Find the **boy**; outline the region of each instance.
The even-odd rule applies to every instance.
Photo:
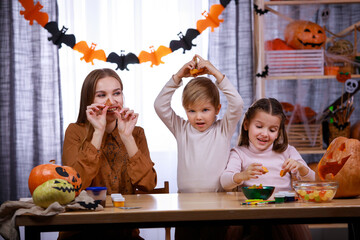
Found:
[[[214,192],[223,191],[220,182],[220,178],[221,174],[226,167],[227,162],[230,151],[230,144],[231,138],[241,117],[243,109],[243,100],[237,91],[232,85],[229,80],[208,61],[195,54],[194,59],[186,64],[175,74],[172,77],[164,87],[156,99],[154,105],[156,112],[160,118],[173,134],[177,140],[178,150],[178,157],[177,180],[179,192]],[[175,113],[171,107],[171,99],[176,89],[182,85],[182,78],[186,77],[195,76],[189,73],[194,69],[199,69],[198,74],[212,74],[216,79],[216,85],[209,79],[205,77],[197,77],[191,80],[185,87],[183,92],[182,101],[188,120],[183,119]],[[218,88],[225,94],[228,102],[228,107],[223,119],[216,120],[216,116],[219,112],[221,107]],[[195,62],[198,57],[199,63]]]

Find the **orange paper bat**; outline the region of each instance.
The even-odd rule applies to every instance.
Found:
[[[151,67],[154,65],[158,66],[160,64],[164,64],[164,63],[161,59],[162,57],[172,53],[172,50],[169,48],[161,45],[156,51],[155,51],[153,46],[150,47],[150,53],[145,51],[141,51],[138,57],[139,61],[139,63],[150,61],[152,62]]]
[[[93,60],[96,59],[104,61],[108,60],[107,59],[105,53],[103,50],[97,50],[95,51],[96,44],[92,43],[91,47],[88,47],[87,43],[84,41],[79,41],[73,48],[73,49],[79,51],[79,52],[84,54],[84,56],[79,60],[85,60],[86,63],[91,62],[93,66],[94,65]]]
[[[23,14],[25,19],[30,21],[29,24],[32,25],[34,20],[38,22],[40,25],[44,27],[48,22],[48,20],[49,18],[47,13],[41,12],[40,11],[43,7],[38,1],[34,6],[34,4],[33,0],[19,0],[19,1],[24,8],[25,9],[24,11],[20,11],[20,13],[22,16]]]
[[[220,19],[218,18],[219,16],[225,8],[220,4],[215,4],[210,7],[210,12],[207,14],[205,10],[202,14],[206,19],[200,20],[197,21],[197,29],[200,33],[206,29],[206,28],[211,27],[211,32],[213,32],[215,27],[219,27],[220,23],[224,21],[224,19]]]

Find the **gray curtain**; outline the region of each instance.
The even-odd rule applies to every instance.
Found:
[[[255,92],[254,83],[252,39],[253,20],[253,1],[243,0],[237,1],[230,1],[226,8],[220,16],[224,21],[216,31],[217,32],[209,34],[209,59],[224,73],[225,73],[238,89],[245,102],[244,112],[255,99]],[[342,85],[334,79],[313,80],[276,80],[266,81],[266,97],[273,97],[281,101],[310,107],[319,113],[342,95]],[[279,12],[294,19],[304,19],[312,21],[326,27],[335,33],[339,32],[349,26],[360,21],[360,4],[354,4],[312,5],[303,6],[271,7]],[[279,16],[269,12],[267,13],[265,39],[272,39],[281,36],[287,21],[279,20]],[[319,161],[322,155],[318,154],[308,154],[303,156],[308,163]],[[355,110],[350,119],[352,124],[360,119],[360,112],[356,105]],[[328,19],[322,19],[321,14],[326,7],[331,11]],[[359,103],[360,93],[354,94],[354,103]],[[219,4],[220,2],[216,0],[210,0],[208,5]],[[353,34],[344,38],[354,42]],[[222,102],[224,108],[227,102]],[[359,36],[357,45],[359,46]]]
[[[60,82],[59,71],[58,50],[55,45],[48,41],[49,33],[34,20],[32,27],[20,12],[23,8],[19,1],[9,0],[2,0],[0,4],[0,24],[1,28],[0,47],[0,81],[1,85],[0,104],[0,204],[8,200],[17,200],[21,197],[31,197],[28,188],[28,177],[33,167],[37,165],[47,163],[52,159],[56,159],[57,164],[61,164],[62,141],[63,137]],[[41,12],[46,12],[49,16],[49,21],[57,21],[57,1],[43,0]]]
[[[220,27],[216,28],[214,32],[209,33],[209,45],[208,58],[222,73],[226,75],[233,84],[238,90],[243,99],[245,104],[244,111],[248,108],[255,99],[254,89],[254,85],[252,81],[253,76],[252,47],[252,26],[251,3],[247,0],[241,0],[239,1],[230,1],[230,2],[222,13],[219,18],[224,19],[224,23],[220,23]],[[226,99],[221,93],[221,101],[222,107],[219,116],[223,115],[227,105]],[[232,146],[236,146],[239,133],[240,122],[238,128],[233,137],[232,142]],[[209,6],[221,3],[215,0],[209,0]]]

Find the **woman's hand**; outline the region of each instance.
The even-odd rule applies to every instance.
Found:
[[[99,103],[94,103],[88,106],[87,105],[86,116],[87,114],[87,119],[93,127],[94,131],[91,142],[95,148],[99,150],[101,146],[101,143],[103,135],[105,131],[107,122],[106,121],[106,116],[108,108],[109,107]]]
[[[242,182],[242,181],[246,181],[252,179],[257,179],[258,177],[258,175],[262,175],[264,172],[264,170],[262,168],[262,164],[258,163],[254,163],[250,165],[249,166],[249,167],[243,171],[234,175],[234,182],[238,183],[238,184]]]
[[[288,159],[283,163],[282,168],[284,171],[285,172],[290,172],[296,174],[298,171],[302,177],[303,176],[307,175],[308,171],[309,171],[308,168],[299,162],[293,159]]]
[[[108,106],[106,106],[103,104],[98,103],[94,103],[88,106],[86,111],[87,119],[93,127],[95,131],[104,132],[106,127],[106,117]]]
[[[120,111],[116,112],[115,112],[118,118],[118,129],[120,136],[128,137],[131,136],[138,119],[138,114],[128,108],[122,108]]]
[[[122,140],[128,153],[129,157],[131,157],[135,155],[138,150],[135,140],[132,134],[138,119],[138,113],[134,113],[134,111],[129,109],[130,108],[123,108],[119,111],[115,112],[118,118],[118,129],[120,137]]]

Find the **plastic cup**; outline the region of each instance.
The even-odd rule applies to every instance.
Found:
[[[105,207],[106,199],[107,188],[105,187],[89,187],[85,189],[89,196],[93,198],[96,201],[100,201],[100,204],[104,207]]]

